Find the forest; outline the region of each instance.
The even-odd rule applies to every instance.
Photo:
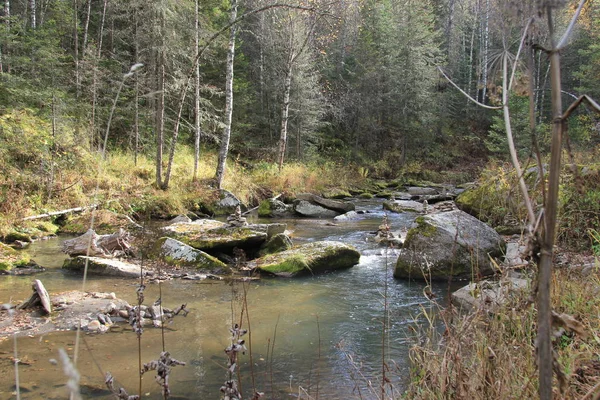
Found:
[[[600,324],[593,316],[599,313],[600,203],[600,3],[589,0],[283,0],[0,0],[0,271],[15,279],[21,249],[47,236],[83,234],[96,223],[98,239],[127,244],[123,255],[143,264],[157,240],[144,232],[176,217],[208,219],[209,229],[242,229],[259,218],[278,218],[297,229],[283,241],[337,243],[340,262],[379,268],[373,276],[352,275],[366,308],[381,302],[362,291],[384,281],[380,335],[367,340],[382,342],[380,353],[370,354],[378,373],[363,375],[351,353],[336,345],[333,354],[350,361],[352,380],[342,377],[323,385],[321,398],[347,398],[348,393],[334,387],[353,381],[355,398],[515,398],[600,398]],[[437,232],[426,224],[430,215],[461,210],[490,226],[503,244],[502,257],[508,259],[507,245],[516,245],[523,259],[508,267],[488,253],[460,277],[472,281],[471,297],[485,298],[485,262],[499,279],[523,279],[531,290],[494,310],[459,317],[450,295],[451,272],[446,286],[434,284],[434,272],[423,273],[424,287],[407,285],[407,298],[387,289],[401,278],[402,246],[418,235],[429,237]],[[213,270],[255,271],[293,278],[302,267],[316,273],[316,264],[296,254],[274,273],[266,265],[266,242],[259,245],[209,252]],[[231,291],[232,303],[243,293],[243,303],[231,307],[228,379],[221,390],[225,399],[241,398],[243,378],[233,379],[244,324],[250,326],[247,281]],[[292,385],[300,398],[319,399],[319,372],[327,370],[319,329],[318,360],[310,356],[295,379],[309,381]],[[285,371],[295,349],[278,361],[269,337],[263,383],[272,398],[287,395]],[[418,345],[387,353],[395,324],[403,326],[403,319],[414,321]],[[274,335],[280,321],[270,303],[257,321],[276,330],[256,329],[258,338]],[[30,282],[11,280],[0,286],[3,302],[30,290]],[[320,220],[356,210],[365,226]],[[418,317],[393,309],[414,300],[417,295]],[[310,317],[327,327],[328,315],[311,303]],[[165,351],[164,328],[158,363],[180,364]],[[135,226],[143,230],[142,240],[111,229]],[[323,215],[301,214],[306,202],[326,208]],[[129,309],[129,321],[141,344],[140,308],[136,319]],[[114,398],[137,398],[121,393],[107,376],[105,383]],[[187,390],[210,393],[219,377]],[[138,382],[125,381],[129,391],[142,396],[142,372]],[[391,357],[406,360],[398,367],[400,378],[391,378]],[[310,289],[318,293],[331,282],[328,274]],[[169,398],[168,372],[161,378],[162,398]],[[298,347],[296,354],[314,352],[314,341]],[[243,323],[234,324],[233,309],[240,306]],[[290,292],[276,294],[287,300],[298,289],[290,282]],[[134,303],[143,301],[143,276]],[[260,398],[252,370],[252,398]],[[409,211],[397,202],[418,200]],[[403,217],[408,211],[418,212],[408,225]],[[186,290],[166,292],[181,301]],[[257,290],[261,297],[273,290],[266,285]],[[0,316],[0,325],[9,319],[6,307]],[[180,358],[186,350],[175,347],[173,356]],[[232,197],[239,207],[222,206]],[[83,212],[83,221],[68,214]],[[114,225],[116,215],[128,220]],[[308,216],[318,222],[295,221]],[[374,247],[387,246],[374,256]]]

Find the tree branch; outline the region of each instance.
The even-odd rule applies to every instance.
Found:
[[[523,33],[518,50],[512,68],[512,72],[508,88],[509,92],[512,88],[512,84],[513,84],[516,71],[517,67],[518,60],[524,44],[530,25],[533,21],[533,18],[530,18],[528,21]]]
[[[561,118],[563,121],[567,120],[577,107],[583,102],[584,102],[591,108],[598,113],[600,113],[600,105],[593,100],[593,99],[586,95],[582,95],[574,102],[569,107],[563,114]]]
[[[574,15],[561,39],[558,44],[554,50],[559,51],[565,46],[577,20],[582,10],[582,9],[586,2],[586,0],[581,0],[577,9]]]
[[[480,106],[484,108],[489,109],[498,110],[502,108],[503,107],[497,106],[489,106],[479,102],[464,91],[449,78],[444,72],[440,66],[437,66],[438,69],[443,76],[447,79],[449,83],[455,87],[457,89],[471,101]]]

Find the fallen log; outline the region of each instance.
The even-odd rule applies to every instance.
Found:
[[[23,218],[22,220],[25,221],[51,217],[71,213],[78,213],[97,208],[98,204],[93,204],[89,206],[73,208],[64,210],[51,212],[38,215],[31,216]]]

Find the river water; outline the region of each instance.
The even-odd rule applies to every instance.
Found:
[[[379,201],[357,201],[357,210],[369,211],[357,220],[342,222],[330,227],[321,220],[286,220],[295,244],[318,240],[338,240],[355,246],[361,253],[360,264],[350,269],[323,275],[289,279],[267,278],[247,284],[247,302],[250,320],[251,350],[241,357],[240,373],[244,396],[249,399],[252,387],[264,393],[267,399],[303,398],[342,399],[377,399],[382,367],[382,347],[389,370],[388,375],[396,392],[400,394],[408,376],[408,351],[414,340],[415,320],[423,321],[422,312],[436,310],[423,294],[423,283],[396,280],[392,277],[395,260],[394,250],[387,251],[366,240],[370,232],[376,231],[384,215]],[[239,321],[243,288],[241,283],[231,285],[223,282],[174,280],[162,284],[163,306],[172,308],[186,302],[191,312],[187,317],[176,317],[164,332],[165,347],[173,357],[188,364],[175,367],[170,376],[171,398],[188,399],[221,399],[219,389],[226,379],[226,356],[223,350],[229,345],[232,314],[235,321]],[[105,371],[111,371],[117,383],[132,394],[138,391],[138,349],[136,336],[127,326],[120,331],[103,334],[84,334],[78,364],[83,398],[112,399],[103,384]],[[39,337],[19,337],[17,342],[18,358],[30,365],[19,364],[21,397],[28,399],[67,399],[66,379],[59,362],[58,349],[63,348],[72,355],[75,341],[75,332],[56,332]],[[81,288],[81,277],[63,273],[60,267],[65,257],[59,250],[64,237],[34,243],[28,251],[47,271],[37,275],[51,294]],[[15,373],[11,357],[14,352],[13,340],[0,343],[0,399],[15,398]],[[91,277],[85,286],[88,291],[114,292],[121,298],[134,304],[136,283],[129,280]],[[30,295],[33,277],[1,276],[0,281],[0,303],[21,301]],[[142,337],[142,363],[156,359],[162,348],[161,330],[147,327]],[[143,399],[162,399],[160,388],[149,371],[143,378]],[[392,231],[411,225],[415,214],[388,214]],[[384,313],[384,292],[387,283],[388,338],[382,346],[382,321]],[[148,303],[159,297],[159,286],[151,283],[145,293]],[[438,298],[445,298],[446,286],[440,285],[432,288]]]

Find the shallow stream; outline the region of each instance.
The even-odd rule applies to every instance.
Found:
[[[379,201],[357,201],[357,210],[370,211],[355,221],[339,221],[336,226],[329,226],[322,220],[286,220],[295,244],[319,240],[338,240],[355,246],[361,253],[360,264],[350,269],[313,277],[253,281],[248,285],[247,298],[250,319],[251,349],[241,359],[242,389],[248,399],[254,385],[268,399],[303,398],[342,399],[376,399],[382,366],[382,327],[384,292],[387,282],[388,322],[389,337],[385,345],[389,376],[395,389],[400,392],[408,376],[408,351],[414,340],[414,322],[424,310],[431,311],[433,305],[423,296],[423,283],[396,280],[392,277],[395,255],[366,240],[370,232],[376,231],[384,215]],[[173,280],[162,284],[163,306],[172,308],[186,302],[191,312],[187,317],[178,317],[165,329],[165,347],[173,357],[188,364],[173,368],[170,378],[171,399],[221,399],[219,389],[226,379],[226,356],[223,350],[229,345],[232,309],[235,321],[239,321],[243,289],[241,284],[230,285],[222,282]],[[136,336],[126,325],[121,331],[102,334],[84,334],[78,363],[83,398],[112,399],[104,385],[104,372],[111,371],[118,386],[124,386],[131,395],[138,390],[138,349]],[[63,348],[72,355],[76,332],[56,332],[39,337],[19,337],[17,343],[21,397],[27,399],[67,399],[66,378],[59,362],[58,349]],[[0,276],[0,303],[17,302],[30,296],[32,279],[42,280],[50,294],[81,288],[81,278],[64,273],[60,268],[65,257],[59,250],[64,237],[34,243],[29,250],[34,260],[48,270],[35,276]],[[12,358],[14,352],[13,339],[0,343],[0,399],[15,398],[15,373]],[[89,291],[112,292],[133,304],[135,300],[136,281],[91,277],[84,288]],[[146,326],[142,339],[142,363],[156,359],[162,348],[161,330]],[[143,378],[143,399],[162,399],[161,392],[150,371]],[[411,225],[415,214],[389,214],[392,231]],[[159,297],[159,285],[153,284],[146,289],[146,304]],[[446,297],[445,284],[432,288],[438,299]]]

